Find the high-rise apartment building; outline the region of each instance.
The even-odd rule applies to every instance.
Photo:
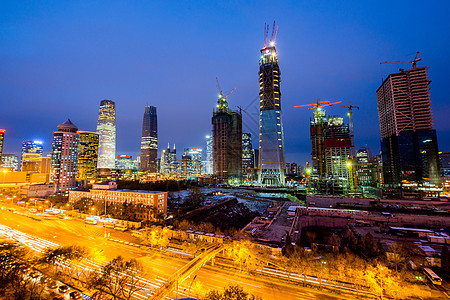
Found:
[[[99,139],[98,158],[97,168],[115,169],[116,136],[116,119],[115,102],[108,100],[102,100],[100,103],[97,126],[97,130],[96,130],[99,135]]]
[[[414,67],[407,71],[400,69],[399,73],[390,74],[377,90],[377,97],[380,128],[384,179],[385,184],[398,185],[404,180],[421,183],[428,180],[433,184],[440,184],[440,177],[437,140],[436,132],[433,125],[429,87],[430,82],[427,73],[428,67]]]
[[[242,114],[230,110],[226,99],[220,90],[219,97],[216,108],[213,113],[212,121],[213,127],[213,172],[219,183],[232,183],[234,184],[242,182]]]
[[[57,184],[56,191],[62,194],[67,194],[69,190],[75,189],[77,186],[76,178],[77,174],[78,152],[79,148],[79,135],[77,132],[78,128],[68,119],[63,123],[57,126],[58,130],[53,133],[52,154],[52,164],[51,181]]]
[[[0,159],[1,159],[3,151],[4,139],[5,134],[5,130],[4,129],[0,129]]]
[[[212,136],[208,136],[210,135],[206,136],[206,168],[205,173],[208,174],[213,174],[213,141]]]
[[[77,180],[86,180],[96,178],[97,174],[98,155],[99,141],[99,134],[95,132],[85,131],[78,131],[79,137],[79,148],[78,159]]]
[[[280,81],[281,81],[279,64],[275,47],[275,40],[273,36],[268,46],[266,43],[261,50],[261,56],[259,62],[260,67],[259,71],[260,99],[259,136],[259,170],[258,179],[260,184],[277,185],[284,185],[285,181],[285,156],[283,130],[282,121],[281,102]],[[267,44],[267,35],[265,40]]]
[[[157,116],[156,107],[152,106],[146,106],[144,111],[142,131],[141,144],[140,165],[140,169],[154,173],[157,171],[157,146],[158,142],[157,133]]]

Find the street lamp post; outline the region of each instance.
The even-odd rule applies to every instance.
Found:
[[[2,189],[2,193],[4,193],[5,189],[5,181],[6,173],[9,172],[5,169],[3,169],[3,182]]]

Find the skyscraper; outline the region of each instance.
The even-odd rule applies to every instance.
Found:
[[[57,126],[58,130],[53,133],[52,154],[52,164],[51,181],[57,185],[57,192],[63,194],[67,194],[69,190],[75,189],[77,186],[76,175],[77,177],[77,168],[79,144],[79,136],[77,132],[78,128],[68,119],[63,123]]]
[[[0,162],[1,160],[2,155],[3,151],[3,147],[4,141],[5,130],[1,129],[0,130]]]
[[[175,144],[172,150],[168,144],[167,150],[166,148],[162,151],[160,163],[160,173],[169,177],[177,174],[178,172],[178,165],[176,158],[176,153]]]
[[[144,111],[141,142],[140,167],[141,170],[147,170],[150,172],[155,173],[157,170],[157,118],[156,107],[152,106],[146,106]]]
[[[43,146],[41,141],[34,141],[26,140],[22,142],[22,155],[25,153],[33,153],[42,154],[43,152]]]
[[[399,185],[404,180],[421,183],[428,180],[433,184],[440,184],[440,177],[437,138],[433,124],[431,108],[431,100],[429,90],[428,67],[421,67],[417,68],[414,64],[412,69],[406,71],[401,68],[399,73],[390,74],[377,90],[377,97],[380,128],[384,179],[385,184]]]
[[[116,121],[115,102],[108,100],[102,100],[100,103],[97,126],[97,132],[99,136],[98,161],[97,168],[102,168],[113,169],[115,166],[116,137]]]
[[[212,136],[208,136],[210,135],[206,136],[206,171],[205,169],[206,174],[213,174],[213,143]]]
[[[213,171],[219,183],[240,183],[242,180],[242,118],[241,114],[230,110],[226,99],[220,90],[219,97],[216,108],[213,113],[212,121],[213,127]]]
[[[78,131],[79,137],[79,148],[78,161],[77,180],[86,180],[91,179],[96,177],[97,173],[98,154],[99,142],[99,134],[94,132],[86,131]]]
[[[252,138],[250,133],[242,133],[242,162],[243,174],[246,179],[252,180],[254,175],[253,174],[254,164],[253,153]]]
[[[267,27],[265,39],[265,44],[261,51],[259,76],[260,92],[259,147],[259,170],[258,179],[260,184],[279,185],[284,185],[285,181],[284,167],[285,163],[285,159],[284,142],[281,109],[280,74],[279,64],[275,47],[275,42],[276,34],[271,39],[269,45],[267,45],[268,31]]]
[[[136,163],[132,158],[132,156],[128,155],[117,155],[116,160],[116,167],[117,169],[128,170],[135,170],[136,168]]]
[[[203,170],[202,169],[202,149],[196,148],[185,148],[184,153],[182,157],[182,174],[186,176],[195,176],[200,175],[205,171]]]

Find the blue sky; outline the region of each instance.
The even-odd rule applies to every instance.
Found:
[[[379,130],[375,91],[388,74],[410,65],[379,65],[381,61],[410,60],[418,50],[423,60],[417,65],[430,67],[432,106],[440,151],[450,151],[450,124],[447,120],[450,110],[448,84],[450,38],[449,1],[272,1],[8,1],[1,1],[0,8],[0,128],[7,129],[4,153],[19,153],[22,139],[39,139],[44,141],[44,152],[51,152],[52,133],[57,125],[69,118],[82,130],[95,130],[99,104],[102,99],[115,100],[117,109],[117,154],[138,154],[144,107],[146,103],[158,107],[159,149],[175,143],[180,152],[185,147],[205,147],[205,136],[210,133],[212,112],[217,99],[216,76],[224,91],[237,88],[228,99],[231,107],[241,106],[248,111],[243,114],[245,130],[257,135],[258,83],[259,51],[263,44],[263,23],[276,21],[279,26],[276,46],[280,60],[283,119],[287,161],[304,163],[310,152],[309,127],[310,111],[292,106],[311,103],[317,99],[349,102],[362,108],[354,113],[356,147],[368,144],[374,153],[379,152]],[[346,115],[345,108],[329,108],[326,113]]]

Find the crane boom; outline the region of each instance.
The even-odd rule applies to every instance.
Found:
[[[419,52],[417,52],[415,57],[414,60],[410,61],[395,61],[389,62],[391,61],[380,62],[380,64],[397,64],[408,63],[412,63],[412,68],[415,69],[417,68],[417,62],[421,61],[422,60],[419,55]]]

